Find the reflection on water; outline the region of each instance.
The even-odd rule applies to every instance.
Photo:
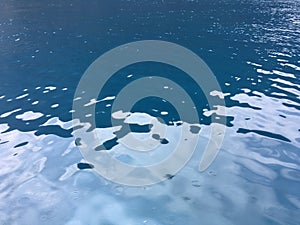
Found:
[[[99,2],[93,1],[88,4],[78,1],[51,2],[47,3],[31,0],[25,3],[5,0],[0,3],[0,209],[0,224],[65,224],[69,225],[90,224],[198,224],[299,224],[300,202],[300,128],[300,37],[299,1],[211,1],[140,1]],[[93,165],[83,160],[77,145],[83,144],[73,136],[74,124],[71,118],[73,97],[77,83],[86,68],[100,55],[111,48],[127,42],[145,39],[159,39],[176,42],[191,49],[204,59],[217,76],[223,92],[210,92],[213,97],[226,99],[227,130],[221,152],[208,170],[202,173],[198,172],[198,164],[209,137],[211,117],[223,117],[221,107],[209,108],[201,92],[188,80],[182,79],[180,83],[197,103],[201,124],[190,129],[191,133],[200,134],[196,153],[186,167],[177,174],[166,174],[169,179],[157,185],[141,188],[124,187],[107,181],[93,172]],[[161,99],[148,99],[137,104],[127,121],[136,137],[142,138],[148,134],[152,127],[147,118],[161,118],[168,130],[165,136],[159,135],[152,136],[153,141],[161,144],[156,153],[136,154],[126,150],[120,141],[129,134],[127,130],[114,134],[107,120],[111,114],[111,107],[118,92],[125,85],[134,80],[158,70],[167,77],[180,72],[163,65],[151,67],[141,64],[119,71],[116,79],[112,79],[100,97],[83,103],[83,107],[97,106],[98,123],[104,147],[117,159],[126,163],[150,164],[167,156],[174,148],[181,125],[177,113],[171,105]]]

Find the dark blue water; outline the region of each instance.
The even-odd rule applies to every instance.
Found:
[[[165,224],[285,224],[300,224],[300,11],[300,1],[266,1],[202,0],[154,1],[141,0],[115,1],[29,1],[3,0],[0,4],[0,210],[0,225],[65,224],[71,225],[88,224]],[[220,116],[216,110],[208,107],[205,97],[178,69],[159,64],[144,63],[130,66],[119,71],[106,85],[99,97],[115,96],[130,81],[127,76],[132,74],[133,80],[156,72],[168,77],[181,74],[183,78],[178,80],[196,102],[202,128],[196,155],[186,167],[177,175],[160,184],[143,188],[124,187],[107,181],[93,172],[93,166],[85,163],[73,138],[72,107],[75,90],[83,73],[94,60],[107,51],[122,44],[141,40],[162,40],[177,43],[193,51],[203,59],[215,74],[221,87],[226,105],[226,134],[221,152],[208,170],[202,173],[197,170],[197,163],[207,139],[212,116]],[[136,104],[132,112],[145,112],[154,117],[160,116],[167,124],[177,121],[178,115],[172,105],[155,98],[150,98]],[[112,104],[113,100],[97,103],[97,112],[102,112],[102,116],[97,117],[97,127],[109,129],[110,107],[106,104]],[[109,147],[118,147],[116,142]],[[168,115],[160,115],[166,110]]]

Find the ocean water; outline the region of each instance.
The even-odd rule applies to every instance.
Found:
[[[155,225],[189,225],[270,224],[295,225],[300,224],[300,16],[300,0],[242,0],[181,0],[73,1],[1,0],[0,5],[0,225],[64,224],[69,225]],[[83,74],[92,62],[109,50],[123,44],[143,40],[159,40],[177,43],[191,50],[204,60],[216,76],[222,91],[214,96],[223,98],[226,104],[226,132],[220,152],[208,169],[202,172],[198,170],[199,160],[209,139],[212,117],[224,117],[217,108],[210,108],[202,91],[176,68],[156,63],[143,63],[131,65],[119,71],[107,82],[99,96],[96,106],[96,125],[110,153],[123,162],[143,165],[152,164],[166,157],[175,148],[181,126],[173,126],[180,116],[171,104],[158,98],[147,98],[135,104],[131,111],[132,124],[144,124],[142,120],[160,118],[168,131],[155,155],[124,154],[126,148],[114,138],[110,121],[114,100],[122,88],[134,80],[157,73],[172,79],[182,86],[196,103],[200,119],[198,144],[191,160],[176,174],[169,175],[164,182],[144,187],[130,187],[109,181],[96,173],[92,164],[84,159],[74,136],[72,109],[76,88]],[[148,127],[136,126],[133,132],[141,135],[149,133]]]

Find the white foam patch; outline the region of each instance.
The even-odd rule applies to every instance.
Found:
[[[284,91],[289,92],[296,95],[299,100],[300,98],[300,91],[297,89],[293,88],[283,87],[275,83],[274,82],[271,86]],[[296,102],[293,103],[298,105],[298,103]]]
[[[151,124],[154,118],[155,117],[150,116],[149,114],[143,113],[134,113],[130,114],[127,118],[126,116],[125,123],[134,124],[144,125]]]
[[[30,94],[27,93],[22,95],[21,95],[15,98],[17,99],[21,99],[26,97]]]
[[[100,102],[100,100],[96,100],[94,97],[93,99],[91,99],[88,103],[84,104],[85,107],[93,105],[99,102]]]
[[[108,96],[100,100],[100,102],[105,101],[110,101],[115,99],[117,97],[113,96]]]
[[[268,74],[273,74],[273,72],[261,69],[257,69],[257,72],[263,74],[270,75]]]
[[[260,64],[255,63],[248,61],[247,60],[247,64],[254,65],[252,66],[258,67],[262,67],[262,65]]]
[[[28,111],[26,112],[25,112],[22,114],[16,116],[17,119],[20,119],[24,121],[28,121],[37,119],[43,117],[41,116],[45,115],[39,112]]]
[[[51,105],[51,108],[55,108],[59,107],[59,104],[56,103],[56,104]]]
[[[116,119],[124,119],[129,116],[130,116],[130,113],[129,112],[125,112],[124,114],[124,112],[120,110],[121,111],[117,111],[113,113],[112,112],[112,117]]]
[[[203,115],[207,117],[208,117],[214,114],[215,112],[217,115],[224,116],[229,116],[228,111],[226,108],[227,107],[221,106],[216,106],[216,109],[212,110],[206,110],[208,109],[203,110]]]
[[[272,92],[271,95],[282,96],[283,97],[287,97],[287,94],[276,92]]]
[[[47,90],[51,91],[56,90],[56,87],[54,86],[47,86],[46,85],[45,90]]]
[[[286,80],[280,79],[282,78],[278,78],[274,79],[270,78],[268,79],[271,80],[271,81],[287,85],[296,87],[300,89],[300,85],[296,84]]]
[[[245,92],[243,93],[250,93],[252,91],[250,89],[246,88],[242,88],[241,90]]]
[[[82,97],[77,97],[73,99],[73,101],[77,101],[82,99]]]
[[[297,77],[293,74],[284,72],[283,71],[273,70],[273,73],[277,75],[283,76],[284,77],[295,78]]]
[[[282,63],[279,65],[290,67],[296,70],[300,71],[300,67],[290,63]]]
[[[15,109],[11,111],[4,113],[0,115],[0,118],[5,118],[11,115],[12,114],[22,110],[21,108],[17,108],[19,109]]]
[[[216,96],[220,98],[220,99],[224,99],[224,97],[230,95],[229,93],[225,93],[215,90],[213,91],[211,91],[210,94],[212,96]]]
[[[288,54],[279,52],[274,52],[271,54],[279,56],[290,57],[288,58],[292,57]]]

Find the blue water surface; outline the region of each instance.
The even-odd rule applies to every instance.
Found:
[[[16,0],[1,0],[0,5],[0,225],[39,225],[50,224],[83,225],[133,225],[137,224],[156,225],[211,225],[235,224],[264,225],[271,224],[294,225],[300,224],[300,15],[300,0],[152,0],[85,1],[75,0],[58,1]],[[197,104],[201,127],[197,149],[189,163],[176,175],[170,175],[166,181],[152,186],[142,187],[127,187],[109,181],[96,174],[92,166],[83,159],[73,134],[72,107],[76,88],[83,73],[94,60],[107,51],[122,44],[141,40],[162,40],[177,43],[193,51],[205,61],[217,78],[222,90],[216,97],[224,98],[226,105],[226,134],[220,153],[210,167],[202,173],[198,171],[198,164],[209,137],[209,131],[212,117],[223,117],[216,108],[210,108],[201,90],[178,69],[162,64],[141,63],[123,68],[111,78],[99,96],[102,101],[97,104],[97,127],[109,135],[111,107],[115,99],[106,97],[116,96],[121,89],[133,80],[158,73],[166,77],[183,77],[176,82],[182,85]],[[171,125],[180,119],[176,110],[170,103],[157,98],[149,98],[137,103],[131,112],[143,112],[155,117],[160,117],[170,128],[171,132],[162,145],[172,150],[177,132]],[[116,140],[108,143],[110,149],[121,156],[122,146]],[[131,158],[120,158],[130,163]]]

